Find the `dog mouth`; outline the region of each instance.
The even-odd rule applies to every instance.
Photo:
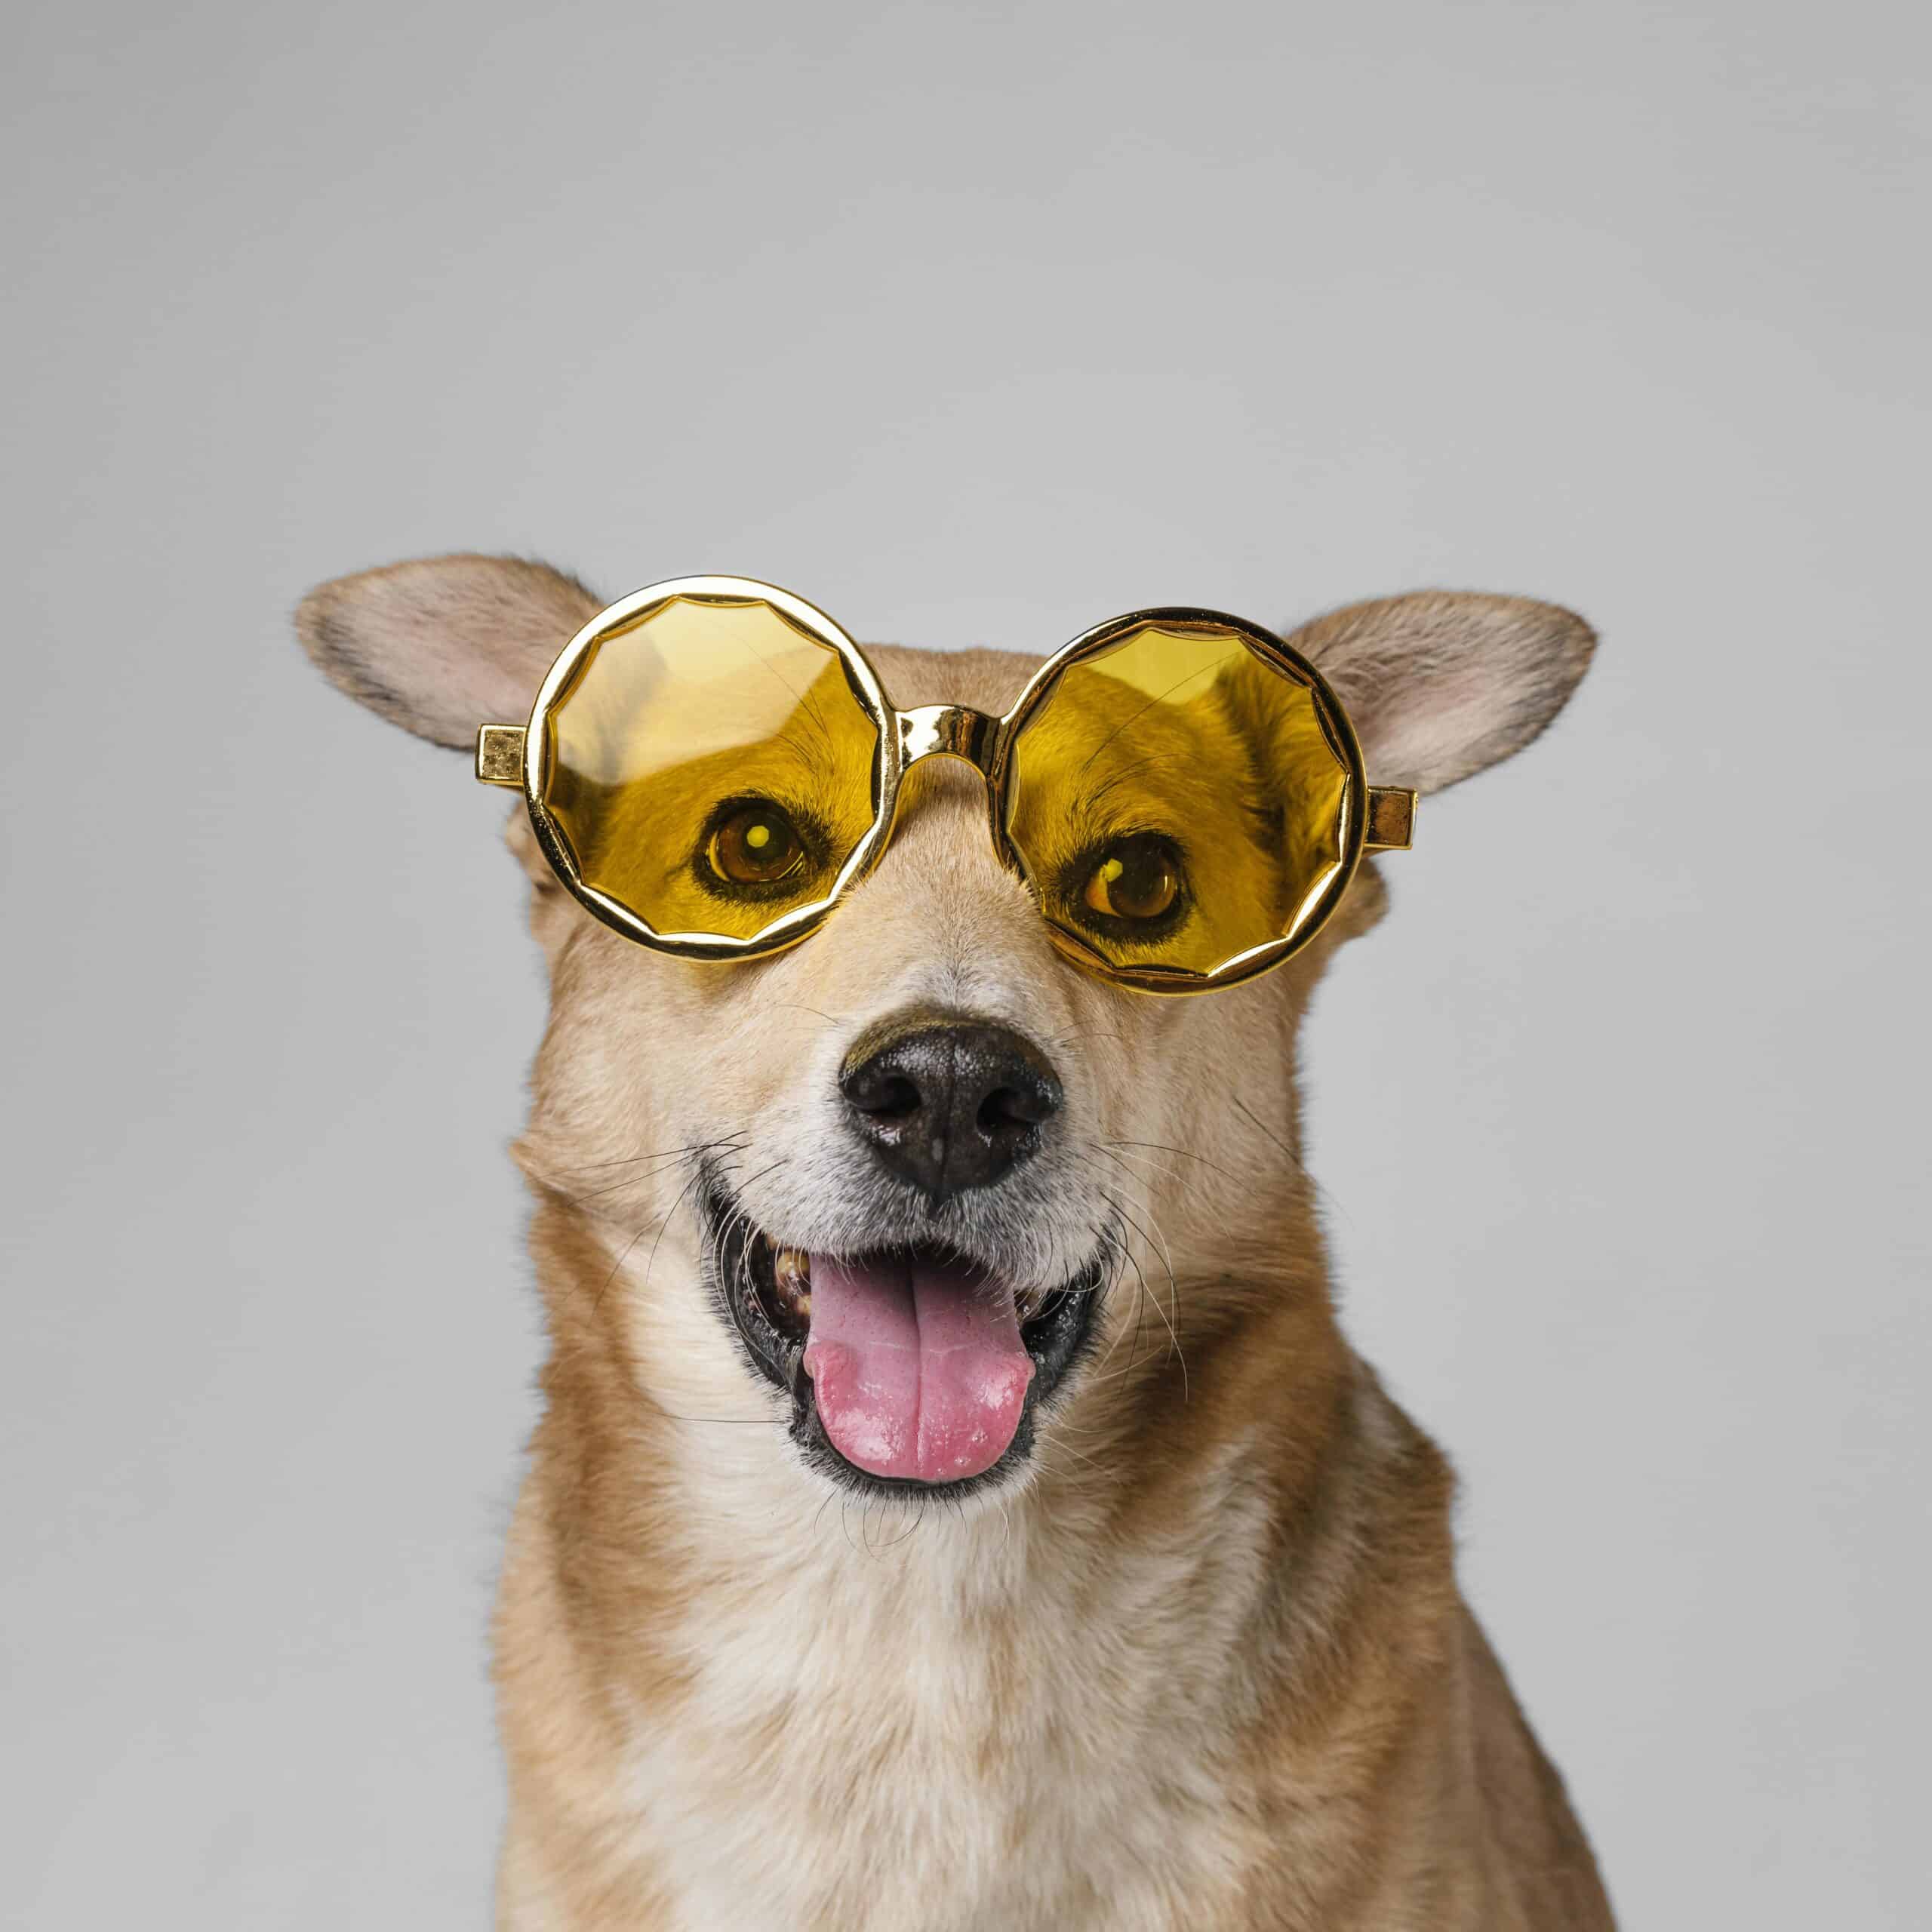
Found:
[[[1088,1340],[1106,1271],[1100,1254],[1063,1284],[1045,1292],[1018,1291],[994,1270],[940,1244],[890,1245],[856,1255],[820,1254],[784,1243],[755,1226],[720,1189],[707,1198],[715,1294],[756,1370],[792,1398],[791,1433],[812,1463],[851,1487],[955,1491],[995,1481],[1030,1457],[1037,1412],[1060,1385]]]

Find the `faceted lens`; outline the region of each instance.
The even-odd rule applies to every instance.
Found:
[[[1257,949],[1314,929],[1340,881],[1349,832],[1350,768],[1316,689],[1223,625],[1152,622],[1068,667],[1020,729],[1013,751],[1005,829],[1050,921],[1111,966],[1205,976]]]
[[[839,652],[762,599],[679,596],[657,605],[596,641],[548,712],[543,801],[569,847],[581,878],[667,937],[756,939],[801,909],[821,903],[875,818],[880,780],[878,729],[852,685]]]

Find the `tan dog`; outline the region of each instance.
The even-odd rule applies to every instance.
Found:
[[[520,807],[511,825],[553,992],[518,1161],[536,1199],[531,1235],[550,1334],[545,1402],[502,1578],[496,1668],[512,1796],[498,1915],[506,1928],[1604,1928],[1612,1922],[1586,1844],[1454,1580],[1447,1466],[1340,1335],[1301,1152],[1296,1033],[1334,950],[1380,917],[1384,889],[1365,865],[1336,918],[1281,971],[1201,999],[1149,998],[1089,977],[1056,953],[1023,887],[995,860],[977,777],[937,760],[919,768],[883,865],[804,946],[753,964],[686,964],[647,952],[588,917],[547,869]],[[805,1393],[785,1387],[763,1354],[801,1266],[860,1251],[906,1254],[920,1295],[1006,1294],[1032,1364],[1023,1418],[1004,1455],[967,1482],[876,1480],[840,1454]],[[1435,791],[1519,749],[1559,710],[1589,661],[1591,632],[1567,612],[1518,599],[1429,593],[1352,608],[1294,634],[1349,706],[1376,782]],[[299,612],[302,641],[334,682],[411,731],[466,749],[479,722],[523,718],[544,670],[598,600],[540,565],[458,556],[326,585]],[[866,1073],[885,1051],[918,1104],[918,1041],[955,1029],[954,1074],[1032,1094],[1014,1149],[981,1147],[965,1185],[911,1174],[866,1111]],[[872,657],[896,703],[1005,709],[1035,660],[881,649]],[[974,1287],[918,1272],[935,1241],[974,1258]]]

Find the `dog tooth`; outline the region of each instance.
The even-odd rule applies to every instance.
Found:
[[[774,1276],[779,1293],[803,1315],[809,1315],[811,1303],[811,1277],[809,1255],[787,1246],[774,1249],[773,1260]]]

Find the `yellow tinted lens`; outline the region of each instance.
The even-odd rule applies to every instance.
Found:
[[[871,713],[851,686],[840,653],[766,601],[694,597],[672,597],[599,638],[579,662],[548,712],[544,801],[584,881],[667,937],[756,939],[823,900],[876,817],[879,734]]]
[[[1050,921],[1112,966],[1206,975],[1232,965],[1256,949],[1312,931],[1340,884],[1349,839],[1349,768],[1313,688],[1221,626],[1146,623],[1066,669],[1020,728],[1013,752],[1004,820],[1008,834]]]

